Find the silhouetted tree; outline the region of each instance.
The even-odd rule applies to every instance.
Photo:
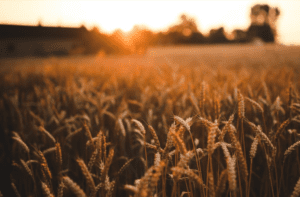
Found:
[[[169,32],[177,32],[187,37],[191,35],[192,33],[197,32],[198,32],[198,28],[195,22],[195,19],[187,16],[186,14],[182,14],[180,17],[180,23],[176,25],[170,27],[168,31]]]
[[[240,29],[235,29],[232,33],[232,41],[235,42],[241,43],[242,42],[246,42],[248,41],[247,36],[247,32]]]
[[[206,39],[204,35],[203,37],[203,34],[199,32],[193,32],[186,41],[186,43],[193,44],[201,44],[206,42]]]
[[[122,30],[118,29],[117,29],[109,36],[110,52],[116,54],[129,54],[130,52],[130,50],[126,44],[124,38],[124,32]]]
[[[247,35],[250,39],[253,38],[257,37],[262,39],[265,42],[274,42],[275,40],[273,32],[271,28],[268,24],[265,24],[261,25],[252,25],[248,28]]]
[[[199,31],[194,18],[190,17],[189,18],[186,14],[182,14],[180,17],[179,24],[174,25],[169,28],[166,35],[165,36],[159,35],[162,36],[160,37],[165,39],[165,44],[189,44],[204,43],[205,38],[204,37]]]
[[[249,28],[248,27],[247,36],[251,39],[255,38],[253,37],[258,37],[265,41],[266,42],[274,42],[276,39],[277,33],[276,28],[276,24],[278,17],[280,13],[279,9],[277,7],[273,8],[266,4],[256,4],[251,8],[251,12],[250,16],[251,20],[251,24]]]
[[[136,53],[142,53],[146,50],[148,46],[156,44],[155,43],[155,37],[154,33],[146,28],[141,26],[135,25],[128,35],[127,40],[130,50]]]
[[[227,43],[228,41],[228,40],[225,35],[224,30],[224,29],[225,28],[221,27],[218,29],[214,29],[210,30],[210,32],[208,38],[209,43]]]

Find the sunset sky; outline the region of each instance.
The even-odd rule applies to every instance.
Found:
[[[180,14],[185,13],[195,18],[199,29],[202,33],[207,34],[210,29],[223,26],[228,33],[236,28],[245,29],[250,25],[250,7],[257,3],[266,3],[271,6],[278,7],[281,12],[277,25],[278,33],[280,42],[287,45],[291,44],[300,45],[300,1],[282,0],[271,0],[259,1],[255,0],[235,1],[137,1],[62,1],[58,0],[54,1],[14,1],[8,0],[6,1],[0,1],[0,23],[5,24],[14,24],[37,25],[39,21],[45,26],[73,26],[78,27],[83,24],[88,28],[95,26],[99,27],[100,32],[111,33],[118,28],[126,32],[130,31],[134,25],[143,25],[155,31],[166,30],[170,25],[174,25],[178,20]]]

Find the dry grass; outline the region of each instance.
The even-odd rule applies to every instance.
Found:
[[[160,197],[199,196],[299,196],[300,159],[299,154],[299,124],[300,120],[299,73],[299,62],[292,62],[282,56],[279,64],[269,65],[267,60],[262,58],[260,64],[243,59],[227,62],[213,60],[205,62],[197,62],[192,66],[172,64],[148,65],[131,64],[111,65],[103,64],[84,69],[58,62],[41,67],[32,67],[26,72],[18,72],[18,69],[2,74],[0,105],[1,128],[12,142],[10,155],[12,171],[7,181],[16,196],[57,196],[61,197],[74,196],[156,196]],[[4,190],[0,189],[3,196],[7,196]]]

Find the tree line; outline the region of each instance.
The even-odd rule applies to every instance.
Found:
[[[90,38],[93,38],[86,44],[89,45],[87,53],[95,53],[101,50],[108,54],[123,54],[136,53],[145,51],[147,47],[154,46],[185,45],[212,44],[247,43],[259,40],[262,42],[276,42],[277,35],[276,26],[276,22],[280,13],[279,9],[271,7],[266,4],[257,4],[250,8],[251,10],[250,16],[251,22],[248,28],[244,30],[240,29],[236,29],[230,33],[225,32],[224,27],[220,27],[215,29],[211,29],[208,35],[201,33],[196,23],[194,18],[190,17],[186,14],[181,14],[179,23],[169,27],[167,31],[154,32],[141,26],[135,26],[131,31],[125,41],[123,32],[121,30],[117,30],[110,35],[102,34],[96,27],[91,30]]]

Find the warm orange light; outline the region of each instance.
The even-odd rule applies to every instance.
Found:
[[[206,0],[192,1],[79,1],[0,1],[0,10],[1,14],[0,23],[35,25],[40,21],[43,26],[79,26],[83,24],[89,29],[97,25],[103,33],[111,33],[118,28],[125,32],[129,31],[136,25],[145,25],[152,30],[157,31],[166,30],[177,22],[179,14],[186,13],[195,18],[200,31],[205,34],[209,33],[210,29],[224,26],[225,31],[230,33],[235,29],[246,29],[250,23],[250,7],[257,3],[266,3],[278,7],[281,11],[277,27],[280,40],[286,43],[290,43],[295,42],[300,43],[300,25],[295,21],[299,21],[299,11],[300,1],[295,1],[265,0],[261,1],[255,0],[231,1],[210,1]]]

